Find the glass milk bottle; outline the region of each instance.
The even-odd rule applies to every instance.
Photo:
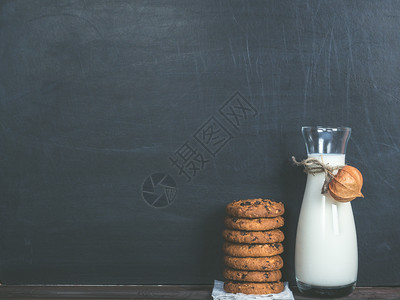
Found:
[[[358,265],[357,238],[351,202],[342,203],[333,199],[329,194],[321,194],[321,190],[325,177],[324,173],[308,174],[307,181],[302,204],[297,229],[295,253],[295,271],[297,286],[302,293],[312,296],[327,297],[339,297],[349,295],[354,289],[356,284]],[[317,159],[331,166],[345,165],[345,156],[347,144],[351,132],[351,128],[343,127],[336,128],[320,127],[302,127],[302,132],[306,145],[308,157]]]

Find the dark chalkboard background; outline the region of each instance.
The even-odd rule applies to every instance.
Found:
[[[359,245],[359,286],[400,285],[399,183],[400,179],[400,2],[393,1],[2,1],[0,9],[0,281],[4,284],[211,284],[214,279],[222,279],[222,236],[224,205],[235,199],[250,197],[268,197],[286,203],[284,279],[294,283],[294,250],[296,226],[305,184],[306,176],[290,162],[290,157],[305,158],[306,154],[300,130],[303,125],[349,126],[353,129],[346,160],[364,172],[364,198],[353,202]]]

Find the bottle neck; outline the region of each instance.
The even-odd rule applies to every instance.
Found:
[[[302,127],[302,132],[308,153],[340,153],[345,154],[346,152],[347,143],[350,137],[351,129],[347,127],[323,127],[319,126],[315,127],[309,127],[305,126],[307,127]]]
[[[325,154],[311,153],[313,154],[309,154],[308,157],[311,158],[317,159],[325,164],[329,164],[331,166],[336,166],[345,165],[345,154]]]

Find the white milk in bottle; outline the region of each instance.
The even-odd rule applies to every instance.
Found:
[[[303,292],[308,290],[314,291],[313,295],[326,296],[339,296],[351,293],[354,288],[357,277],[358,263],[357,241],[356,232],[352,209],[350,202],[342,203],[333,199],[329,194],[320,194],[325,178],[325,173],[319,173],[314,175],[308,174],[302,205],[299,217],[296,240],[295,261],[295,270],[298,287]],[[345,165],[345,154],[310,153],[308,157],[317,159],[331,166]]]

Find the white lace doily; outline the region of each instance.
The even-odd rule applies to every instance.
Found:
[[[214,287],[212,292],[212,296],[214,300],[259,300],[257,299],[263,300],[267,299],[272,300],[294,300],[293,294],[289,288],[288,283],[284,281],[284,289],[281,293],[277,294],[261,295],[248,295],[240,293],[236,294],[229,293],[225,292],[223,287],[224,283],[222,281],[214,280]]]

